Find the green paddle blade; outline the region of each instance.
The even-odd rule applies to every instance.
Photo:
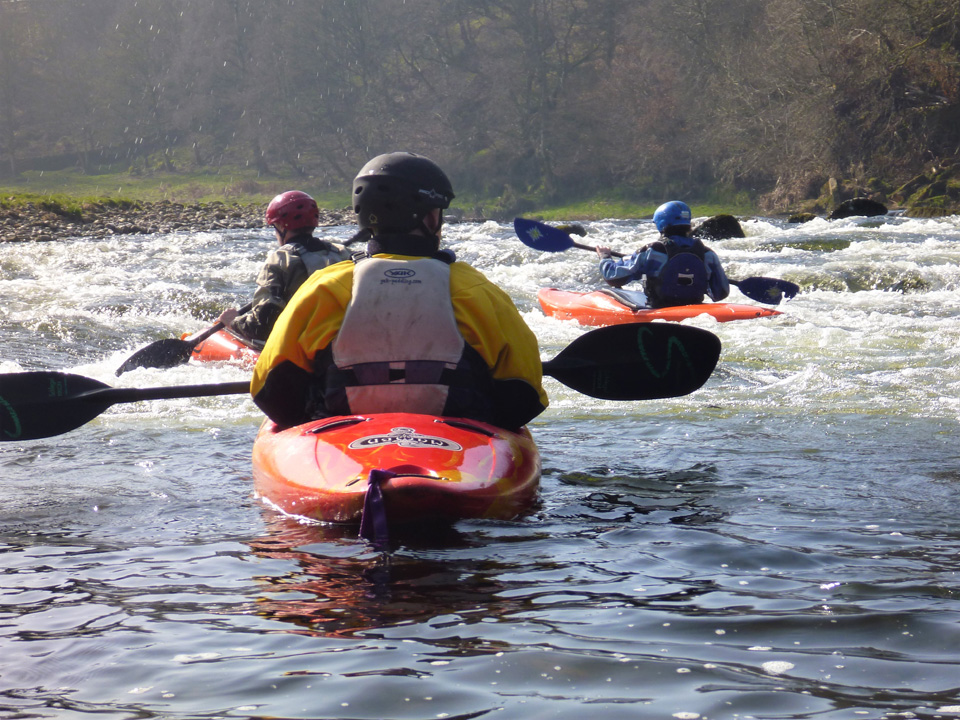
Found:
[[[113,403],[85,395],[109,386],[89,378],[54,372],[27,372],[0,376],[0,439],[7,441],[18,440],[28,440],[59,435],[86,423],[100,414]]]
[[[29,440],[55,436],[80,427],[99,415],[113,404],[146,400],[183,398],[246,393],[250,389],[247,381],[226,383],[148,388],[113,388],[96,380],[78,375],[56,372],[40,371],[0,375],[0,441]]]
[[[647,400],[683,396],[700,388],[711,375],[719,359],[722,343],[714,334],[700,328],[666,323],[635,323],[601,328],[584,334],[568,346],[553,359],[544,363],[544,373],[577,391],[595,398],[614,400]]]

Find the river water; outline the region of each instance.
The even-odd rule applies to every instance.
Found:
[[[686,397],[638,403],[597,402],[548,379],[551,408],[530,425],[545,463],[540,506],[516,522],[464,522],[444,532],[402,537],[382,552],[342,529],[300,524],[265,507],[252,494],[250,449],[261,415],[245,395],[116,405],[86,426],[57,438],[0,445],[0,717],[7,718],[616,718],[960,718],[960,309],[960,218],[918,220],[889,216],[791,225],[764,219],[743,220],[747,238],[713,242],[731,277],[786,277],[804,288],[779,317],[721,324],[705,317],[688,322],[715,332],[724,344],[719,366],[704,388]],[[222,307],[244,303],[272,239],[265,230],[0,245],[0,373],[60,368],[119,386],[194,384],[244,379],[240,368],[206,365],[112,374],[122,361],[143,344],[208,326]],[[534,295],[541,285],[584,290],[598,285],[595,255],[579,250],[547,255],[524,247],[505,224],[449,226],[447,244],[509,291],[551,357],[585,330],[541,315]],[[629,251],[655,236],[650,222],[606,221],[589,223],[587,241]],[[328,235],[346,239],[354,228],[337,227]]]

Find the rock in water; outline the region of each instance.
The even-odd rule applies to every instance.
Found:
[[[886,215],[888,211],[887,207],[881,203],[864,197],[859,197],[844,201],[838,205],[828,217],[832,220],[845,218],[853,216],[873,216]]]

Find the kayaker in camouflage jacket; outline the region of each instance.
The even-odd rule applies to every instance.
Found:
[[[543,387],[538,341],[507,294],[470,265],[455,261],[452,251],[439,249],[442,213],[454,195],[448,178],[430,159],[409,153],[389,153],[370,160],[355,178],[353,197],[360,227],[373,233],[365,252],[356,254],[353,262],[328,267],[309,278],[278,319],[255,368],[250,390],[255,402],[272,420],[287,427],[325,416],[365,413],[408,412],[471,418],[515,430],[542,412],[549,402]]]
[[[223,312],[218,319],[230,330],[253,347],[262,347],[283,309],[296,291],[313,272],[349,258],[343,246],[314,237],[312,233],[319,223],[319,207],[312,197],[300,191],[288,191],[275,197],[268,206],[266,213],[266,223],[274,228],[279,246],[270,252],[259,272],[251,309],[243,314],[232,308]]]

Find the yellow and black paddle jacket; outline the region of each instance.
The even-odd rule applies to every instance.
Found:
[[[413,236],[374,237],[365,253],[315,273],[304,283],[278,319],[255,368],[250,390],[255,402],[276,423],[287,426],[326,416],[361,413],[410,412],[472,418],[510,429],[519,428],[547,408],[537,340],[507,294],[470,265],[454,261],[450,251],[437,252],[437,240]]]

